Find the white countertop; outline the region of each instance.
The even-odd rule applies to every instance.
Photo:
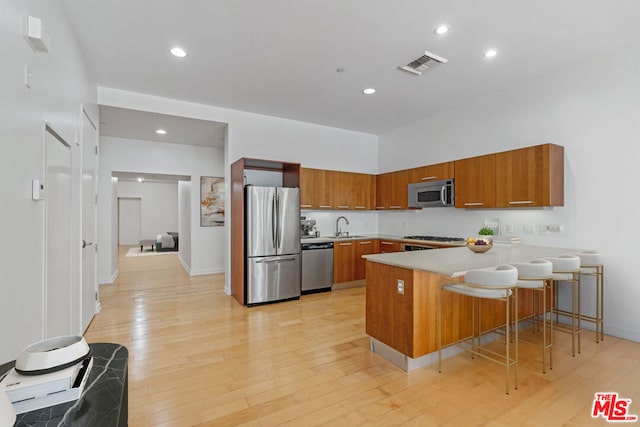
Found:
[[[370,235],[355,235],[355,237],[339,238],[332,236],[323,236],[312,238],[305,238],[301,239],[301,243],[315,243],[326,242],[351,241],[377,239],[398,241],[420,245],[435,245],[458,246],[463,246],[467,243],[463,242],[436,242],[413,239],[407,239],[400,236],[396,236],[376,234]]]
[[[566,254],[574,254],[582,250],[574,249],[521,245],[504,245],[494,244],[493,248],[485,253],[475,253],[465,247],[419,251],[364,255],[367,260],[398,267],[431,272],[451,277],[463,276],[469,270],[494,267],[503,264],[518,262],[527,262],[537,258],[550,257]]]

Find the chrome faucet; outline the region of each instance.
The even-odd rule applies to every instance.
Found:
[[[350,225],[348,220],[345,216],[341,216],[337,218],[336,223],[336,231],[335,236],[338,237],[342,235],[343,234],[340,228],[339,227],[339,223],[340,219],[344,219],[346,223],[346,225]]]

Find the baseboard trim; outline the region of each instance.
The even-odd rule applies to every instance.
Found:
[[[334,283],[332,286],[332,290],[338,290],[352,288],[360,287],[364,287],[366,286],[366,282],[365,278],[360,280],[348,281],[349,282]]]
[[[116,269],[111,278],[105,280],[104,278],[99,280],[98,283],[99,285],[108,284],[113,284],[117,278],[119,274],[119,269]]]
[[[208,275],[224,273],[224,269],[214,269],[210,270],[193,270],[190,272],[190,276],[195,276]]]
[[[177,258],[184,269],[187,273],[187,274],[191,276],[191,270],[190,268],[182,257],[179,253]]]

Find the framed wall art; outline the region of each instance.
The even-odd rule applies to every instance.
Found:
[[[200,227],[224,226],[225,214],[224,207],[225,185],[223,177],[213,177],[201,176],[201,206]]]

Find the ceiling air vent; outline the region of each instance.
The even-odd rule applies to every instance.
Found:
[[[409,72],[416,75],[422,75],[422,71],[423,72],[440,64],[444,64],[448,62],[448,60],[444,58],[427,51],[425,51],[423,55],[410,62],[410,63],[404,66],[398,67],[401,69]]]

